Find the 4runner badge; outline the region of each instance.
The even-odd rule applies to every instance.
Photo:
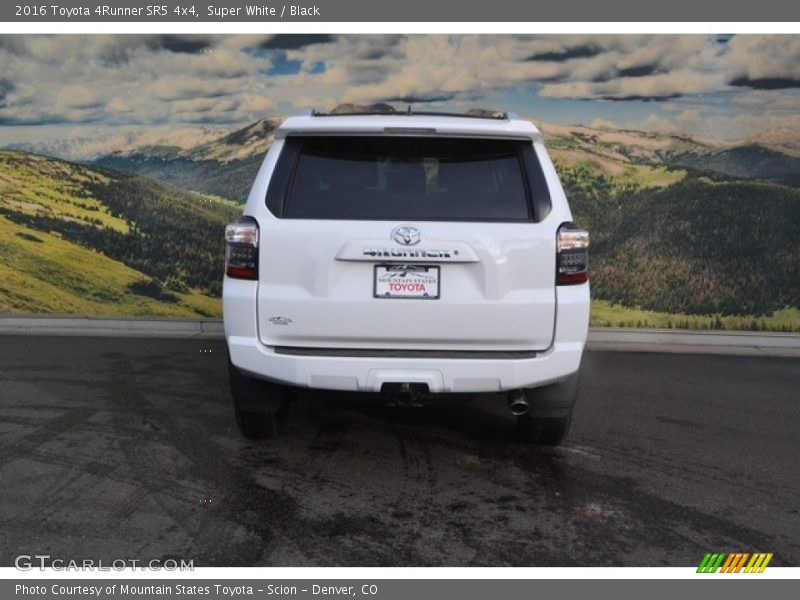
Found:
[[[407,246],[414,245],[421,241],[421,231],[415,227],[407,225],[402,225],[393,229],[391,233],[391,238],[399,244]]]
[[[293,322],[292,319],[280,316],[274,316],[267,319],[274,325],[287,325]]]

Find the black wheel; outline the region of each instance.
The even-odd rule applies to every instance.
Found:
[[[236,423],[241,433],[247,438],[256,440],[261,439],[274,439],[282,436],[286,432],[288,423],[288,405],[279,409],[275,413],[255,412],[243,411],[235,408]]]
[[[530,406],[529,411],[525,414],[517,417],[517,431],[520,438],[526,442],[540,445],[555,446],[560,445],[568,433],[572,420],[573,410],[577,397],[579,376],[578,372],[559,383],[537,388],[530,388],[523,390]]]
[[[231,363],[229,358],[229,377],[231,394],[233,398],[236,422],[241,434],[250,439],[273,439],[281,436],[286,432],[288,421],[291,394],[289,388],[275,383],[251,378],[245,375]]]
[[[552,446],[556,446],[560,444],[568,433],[572,418],[572,410],[570,409],[567,415],[563,417],[537,417],[527,414],[517,417],[517,431],[519,436],[522,441],[539,445]]]

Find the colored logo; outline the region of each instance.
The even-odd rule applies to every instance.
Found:
[[[714,573],[718,571],[721,573],[763,573],[767,567],[773,556],[773,553],[706,553],[697,570],[698,573]]]

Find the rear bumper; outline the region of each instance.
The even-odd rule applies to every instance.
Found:
[[[431,359],[342,357],[285,355],[276,353],[253,338],[233,337],[227,338],[232,363],[248,375],[294,386],[336,390],[379,392],[385,383],[426,383],[431,393],[493,392],[524,387],[535,387],[563,380],[579,368],[583,345],[579,343],[557,344],[547,352],[531,359],[512,360],[500,359]]]
[[[554,343],[550,348],[531,358],[484,358],[324,356],[285,354],[262,344],[257,337],[255,286],[253,282],[226,279],[224,297],[225,332],[232,364],[250,376],[298,387],[351,391],[379,392],[384,384],[402,382],[427,384],[431,393],[472,393],[495,392],[526,387],[537,387],[561,381],[578,371],[588,329],[589,309],[589,284],[559,288]]]

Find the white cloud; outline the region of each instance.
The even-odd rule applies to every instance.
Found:
[[[267,81],[263,73],[272,66],[270,60],[241,50],[254,42],[253,38],[197,36],[64,36],[7,36],[0,39],[0,66],[3,78],[13,83],[13,88],[0,103],[0,122],[16,123],[101,121],[108,125],[122,125],[131,123],[190,122],[200,119],[233,121],[249,119],[254,111],[263,111],[274,107],[274,102],[255,101],[254,96],[269,98]]]
[[[601,129],[605,128],[612,129],[616,129],[620,128],[619,124],[611,120],[601,118],[597,118],[590,122],[590,127]]]
[[[680,102],[652,103],[652,121],[640,117],[638,126],[682,130],[698,128],[753,129],[759,121],[792,124],[800,110],[800,89],[790,87],[800,78],[800,36],[738,35],[725,44],[703,35],[561,35],[557,36],[473,35],[346,35],[315,39],[307,45],[284,50],[255,51],[269,36],[32,35],[0,37],[0,123],[96,123],[100,126],[177,126],[188,123],[243,123],[269,114],[309,105],[327,109],[342,101],[365,102],[393,99],[420,99],[449,106],[482,103],[505,94],[528,94],[548,99],[661,99],[679,96],[698,105],[687,106]],[[266,75],[283,58],[300,63],[298,74]],[[714,103],[724,105],[726,110],[711,110]],[[783,89],[752,89],[771,85]]]
[[[692,126],[696,126],[702,122],[700,110],[695,108],[690,108],[680,111],[675,117],[675,121],[681,128],[691,128]]]
[[[781,111],[796,113],[800,111],[800,89],[788,89],[779,91],[769,90],[751,90],[737,93],[731,100],[732,104],[745,108],[762,110]]]
[[[641,123],[641,128],[646,130],[653,131],[667,132],[673,130],[673,125],[671,121],[661,116],[655,114],[651,114]]]
[[[728,43],[729,49],[726,58],[731,73],[735,76],[742,76],[752,80],[775,78],[792,79],[800,83],[800,36],[796,35],[771,36],[763,35],[740,35],[735,37]]]

